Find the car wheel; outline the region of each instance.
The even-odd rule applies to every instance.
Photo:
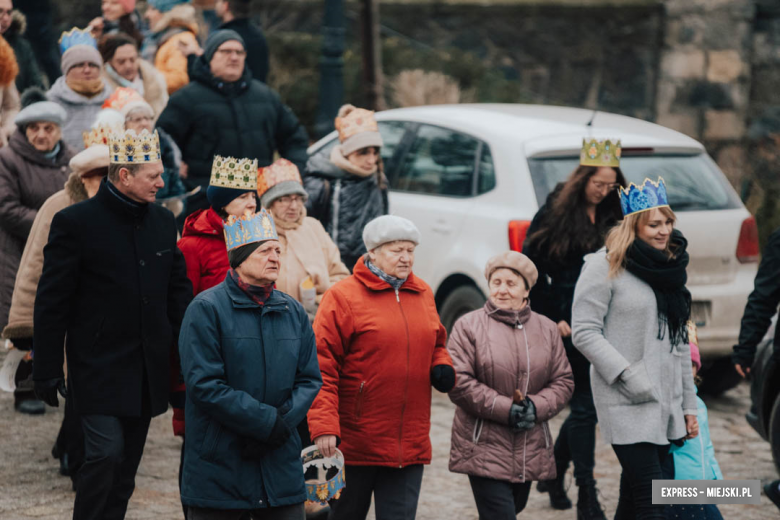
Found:
[[[440,310],[440,319],[449,333],[457,320],[465,314],[483,306],[486,300],[483,294],[474,286],[465,285],[455,288],[445,299]]]
[[[768,431],[769,435],[768,437],[771,445],[773,459],[778,472],[780,472],[780,394],[776,398],[771,411]]]
[[[711,396],[718,396],[737,386],[742,380],[734,367],[730,357],[724,357],[714,361],[708,366],[703,367],[701,374],[702,382],[699,388],[699,393]]]

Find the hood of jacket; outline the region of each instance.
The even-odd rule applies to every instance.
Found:
[[[334,164],[330,159],[330,150],[326,147],[313,155],[308,160],[306,166],[306,172],[312,174],[330,179],[339,179],[344,178],[349,174]]]
[[[21,12],[17,10],[13,10],[11,15],[12,19],[11,24],[8,29],[3,35],[7,41],[16,37],[25,35],[27,24],[25,15]]]
[[[91,98],[82,95],[76,92],[68,86],[64,76],[60,76],[51,87],[47,94],[50,100],[54,101],[61,104],[76,105],[94,105],[101,106],[111,94],[113,89],[109,83],[104,80],[104,87],[102,92]]]
[[[151,29],[152,33],[160,33],[172,28],[181,28],[189,31],[198,36],[198,27],[196,10],[192,5],[186,4],[181,4],[174,7],[169,11],[163,14],[163,17]]]
[[[232,82],[227,82],[213,75],[210,69],[210,66],[203,55],[196,59],[192,66],[190,73],[190,77],[191,81],[196,81],[204,85],[229,97],[234,97],[240,95],[248,89],[251,83],[252,79],[251,73],[246,65],[241,77],[238,81]]]
[[[186,218],[182,233],[182,237],[195,236],[212,236],[217,235],[221,236],[223,231],[223,224],[222,220],[212,208],[198,210],[194,212]]]
[[[89,199],[88,194],[79,174],[76,172],[71,172],[69,177],[64,186],[66,192],[74,204]]]
[[[9,142],[9,146],[17,155],[30,162],[41,166],[54,168],[67,167],[73,155],[71,150],[64,141],[60,140],[60,151],[54,160],[48,159],[30,143],[22,131],[18,130],[11,135]]]

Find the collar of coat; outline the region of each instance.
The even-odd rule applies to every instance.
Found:
[[[106,177],[101,183],[99,190],[95,197],[102,203],[111,209],[125,216],[131,217],[134,219],[140,219],[144,217],[148,210],[148,204],[141,204],[133,201],[123,194],[116,188],[111,189],[108,185],[109,181]]]
[[[243,73],[240,79],[234,82],[227,82],[213,75],[210,69],[210,64],[206,62],[205,54],[198,57],[191,68],[190,74],[191,80],[202,84],[228,97],[235,97],[240,95],[249,89],[252,79],[251,72],[245,64]]]
[[[13,152],[27,161],[43,167],[54,168],[59,168],[68,167],[70,160],[74,154],[64,141],[60,141],[60,150],[56,157],[52,160],[45,157],[44,153],[37,150],[28,140],[25,134],[21,129],[17,128],[11,136],[9,140],[9,147]]]
[[[395,291],[388,283],[377,276],[369,270],[365,264],[364,257],[360,257],[353,270],[353,276],[370,290],[375,291]],[[399,290],[402,291],[409,291],[419,293],[424,292],[427,286],[423,281],[418,278],[412,273],[409,276]]]
[[[270,295],[266,300],[264,305],[260,305],[251,298],[246,292],[241,289],[232,277],[228,275],[223,283],[224,283],[227,293],[232,302],[234,308],[262,308],[262,314],[273,311],[280,311],[288,309],[288,304],[284,297],[278,290],[274,289]]]

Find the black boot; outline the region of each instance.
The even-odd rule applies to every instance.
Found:
[[[604,512],[599,502],[595,479],[590,481],[579,485],[577,509],[577,520],[606,520]]]
[[[557,473],[558,476],[554,479],[539,482],[536,489],[541,492],[545,492],[549,493],[550,504],[553,509],[560,510],[572,509],[572,501],[568,498],[564,484],[566,469],[561,468]]]

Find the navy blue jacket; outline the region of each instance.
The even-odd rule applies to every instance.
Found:
[[[302,445],[295,428],[305,417],[322,384],[318,363],[315,338],[305,310],[291,297],[275,289],[262,307],[247,296],[229,275],[224,282],[198,295],[187,310],[182,326],[179,344],[182,368],[187,389],[185,448],[181,497],[184,504],[195,507],[219,509],[254,509],[303,503],[306,498],[303,470],[300,455]],[[257,461],[241,458],[241,444],[246,437],[265,442],[272,429],[276,415],[276,408],[294,432],[285,445]]]

